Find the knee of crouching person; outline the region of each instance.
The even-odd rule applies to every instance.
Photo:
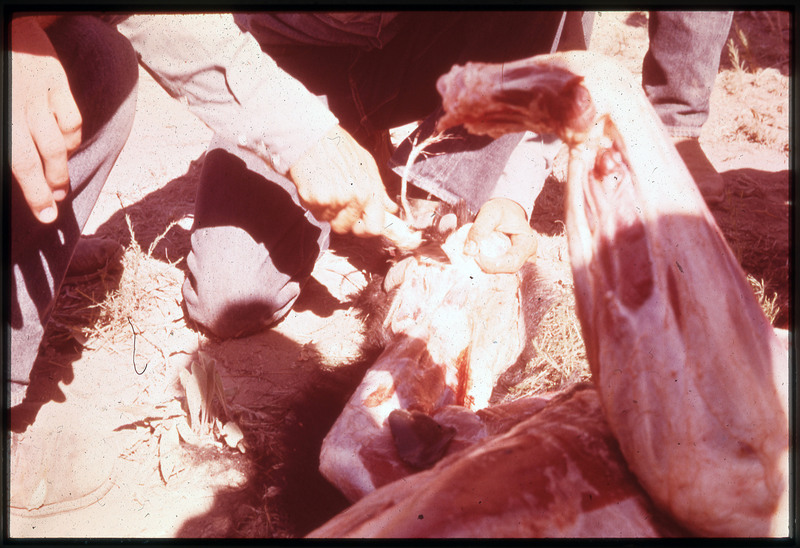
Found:
[[[213,291],[197,293],[190,274],[184,282],[183,291],[185,313],[202,331],[221,339],[227,339],[247,336],[271,327],[287,315],[300,293],[300,284],[294,280],[289,282],[272,295],[243,295],[229,287],[220,287]]]

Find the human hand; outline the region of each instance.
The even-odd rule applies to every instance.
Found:
[[[395,213],[399,207],[387,195],[373,157],[364,149],[341,127],[337,126],[309,150],[290,168],[289,173],[297,188],[301,203],[314,214],[317,219],[329,222],[333,231],[339,233],[351,232],[358,236],[380,235],[384,226],[384,211]]]
[[[43,223],[53,222],[57,217],[56,201],[64,200],[69,188],[68,155],[80,146],[82,118],[71,93],[65,72],[49,39],[35,17],[20,17],[11,22],[11,106],[11,171],[17,181],[32,212]]]
[[[530,227],[524,210],[518,203],[506,198],[495,198],[488,201],[481,207],[469,232],[464,247],[464,253],[473,257],[482,270],[489,273],[513,273],[518,271],[524,263],[536,254],[538,243],[534,230]],[[511,246],[498,252],[496,248],[497,233],[508,235]]]

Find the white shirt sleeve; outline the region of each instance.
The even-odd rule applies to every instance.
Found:
[[[142,63],[171,95],[186,102],[190,111],[217,133],[264,158],[277,172],[285,174],[304,153],[339,122],[322,101],[311,93],[298,81],[281,69],[260,47],[256,40],[237,26],[231,14],[132,15],[118,25],[118,30],[130,40]]]
[[[489,199],[501,197],[511,199],[523,207],[529,220],[532,213],[535,201],[542,190],[546,179],[552,169],[553,159],[562,145],[561,141],[552,136],[543,136],[530,132],[526,132],[525,136],[512,152],[491,194]]]

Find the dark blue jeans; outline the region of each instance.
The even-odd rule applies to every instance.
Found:
[[[453,64],[471,61],[499,62],[550,52],[563,12],[403,12],[393,22],[393,36],[382,47],[370,49],[351,45],[323,46],[305,42],[288,43],[284,35],[276,46],[273,33],[276,24],[269,14],[237,14],[236,22],[255,36],[265,51],[283,68],[315,94],[324,98],[342,126],[367,149],[375,153],[385,130],[428,117],[441,103],[434,84],[440,75],[448,71]],[[189,316],[221,338],[248,334],[276,322],[291,308],[322,250],[328,246],[329,226],[316,220],[300,207],[292,183],[254,157],[237,161],[237,145],[216,138],[206,159],[198,191],[192,249],[187,261],[190,271],[183,292]],[[420,165],[411,180],[448,202],[465,197],[476,212],[488,196],[524,135],[516,134],[493,141],[473,136],[445,143],[446,153]],[[570,19],[570,43],[580,45],[583,33],[580,17]],[[302,26],[303,16],[293,18],[293,24]],[[286,207],[270,206],[277,201]]]
[[[56,22],[46,31],[65,69],[71,90],[83,120],[81,145],[68,161],[71,188],[67,198],[59,204],[59,215],[56,223],[44,225],[34,218],[15,180],[11,186],[10,263],[10,299],[9,308],[10,346],[9,375],[12,394],[11,403],[19,403],[37,354],[46,324],[81,232],[108,176],[129,135],[135,112],[138,68],[136,56],[128,41],[111,26],[92,16],[68,16]]]

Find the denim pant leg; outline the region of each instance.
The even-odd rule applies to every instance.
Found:
[[[288,179],[270,170],[260,157],[217,136],[213,140],[205,158],[195,206],[195,219],[187,263],[189,274],[183,286],[183,295],[189,317],[218,337],[227,338],[247,335],[271,325],[287,314],[309,277],[319,254],[328,247],[330,228],[328,224],[317,221],[312,214],[300,206],[295,186]]]
[[[655,11],[649,13],[649,48],[643,62],[643,88],[665,126],[673,137],[698,137],[702,126],[708,118],[710,94],[719,68],[720,56],[729,32],[732,20],[732,12],[707,12]]]
[[[454,128],[446,132],[446,138],[425,148],[425,153],[420,153],[406,174],[406,164],[412,149],[411,140],[419,142],[432,135],[437,116],[432,114],[410,137],[400,145],[390,161],[393,171],[418,187],[443,201],[453,205],[463,202],[474,215],[488,199],[495,197],[504,197],[517,201],[530,216],[536,198],[541,191],[552,167],[553,161],[563,143],[554,136],[526,132],[510,134],[495,139],[485,136],[471,135],[462,128]]]
[[[67,16],[46,30],[65,69],[73,95],[83,120],[81,145],[68,161],[71,188],[67,198],[59,204],[59,217],[55,223],[48,225],[41,224],[33,217],[16,181],[11,185],[11,204],[10,365],[9,372],[12,383],[12,405],[22,399],[22,385],[26,384],[40,345],[44,330],[77,242],[99,194],[129,135],[135,113],[138,66],[136,57],[128,41],[107,24],[92,16]]]

